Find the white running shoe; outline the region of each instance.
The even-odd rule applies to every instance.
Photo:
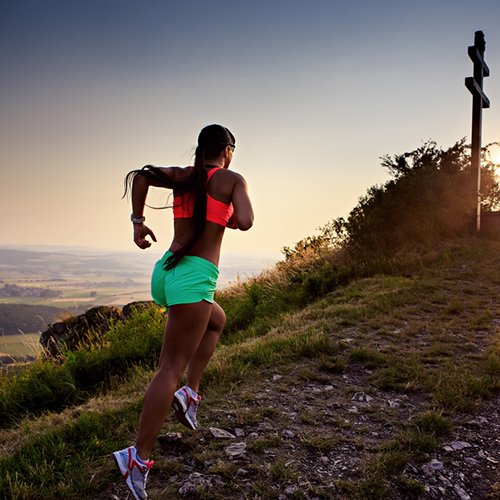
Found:
[[[154,461],[150,460],[146,462],[142,461],[137,455],[137,451],[135,447],[131,447],[114,452],[113,455],[118,467],[123,475],[128,487],[133,494],[136,500],[143,500],[148,498],[147,494],[145,490],[148,474],[151,467],[154,463]]]
[[[177,419],[180,423],[192,430],[196,430],[197,426],[197,421],[196,414],[201,398],[197,393],[188,386],[184,386],[175,392],[172,405]]]

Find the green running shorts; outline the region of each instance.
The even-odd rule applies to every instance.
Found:
[[[155,264],[151,280],[151,294],[154,301],[158,304],[164,307],[168,307],[179,304],[195,303],[204,300],[213,304],[219,270],[215,264],[203,258],[196,256],[184,256],[178,264],[173,268],[167,271],[165,269],[165,262],[173,254],[168,250],[161,259]]]

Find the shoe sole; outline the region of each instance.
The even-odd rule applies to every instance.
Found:
[[[122,461],[119,451],[113,452],[113,456],[117,466],[121,473],[123,478],[128,471],[128,468]],[[134,496],[136,500],[144,500],[148,497],[140,497],[136,492],[132,482],[131,476],[132,475],[128,474],[128,476],[125,480],[126,484]]]
[[[174,394],[174,399],[172,405],[174,412],[175,416],[180,423],[191,430],[196,430],[196,427],[192,423],[186,416],[187,409],[184,404],[184,401],[179,398]]]

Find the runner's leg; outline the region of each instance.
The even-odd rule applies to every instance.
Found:
[[[198,392],[201,378],[204,371],[214,352],[224,327],[226,319],[223,309],[214,301],[208,325],[206,330],[196,352],[190,361],[188,366],[187,377],[187,385],[196,392]]]
[[[168,316],[158,370],[149,385],[144,398],[144,404],[140,419],[136,442],[136,448],[141,459],[148,459],[153,445],[159,433],[170,408],[177,385],[187,365],[197,350],[207,328],[211,316],[212,304],[206,301],[202,301],[197,303],[176,305],[169,308]]]

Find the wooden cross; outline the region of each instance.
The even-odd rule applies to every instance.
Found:
[[[476,217],[476,231],[480,232],[481,214],[480,179],[481,134],[482,122],[482,108],[490,108],[490,102],[483,90],[483,77],[488,77],[490,73],[489,69],[484,60],[484,55],[486,44],[483,31],[476,31],[474,38],[474,45],[468,47],[468,54],[473,62],[473,77],[469,77],[465,78],[465,85],[471,93],[473,97],[472,124],[471,165],[474,188],[477,192]]]

